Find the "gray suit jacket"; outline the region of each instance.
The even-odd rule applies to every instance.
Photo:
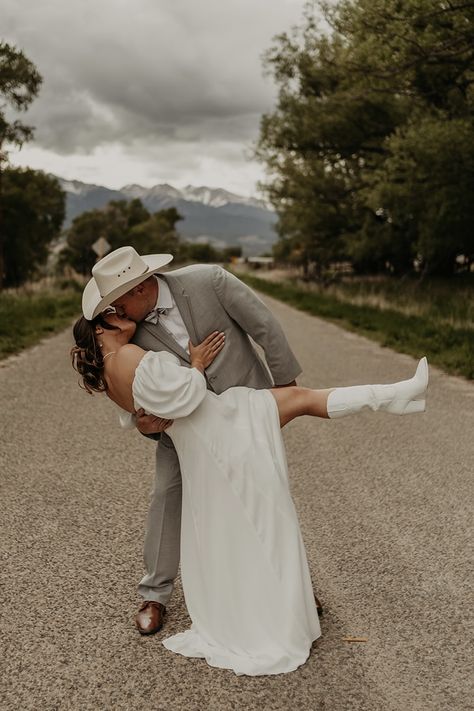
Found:
[[[193,343],[198,344],[214,330],[224,331],[226,338],[225,347],[206,371],[208,388],[219,394],[233,386],[244,386],[260,389],[292,382],[301,372],[301,367],[292,352],[279,323],[255,293],[234,276],[217,265],[193,265],[160,275],[168,284]],[[189,356],[159,323],[155,325],[144,321],[138,325],[133,342],[146,350],[173,352],[179,357],[181,364],[190,366]],[[262,347],[271,375],[250,341],[249,335]]]

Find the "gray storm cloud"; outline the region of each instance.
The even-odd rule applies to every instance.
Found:
[[[114,143],[127,146],[199,143],[241,143],[255,138],[260,115],[272,106],[275,92],[269,81],[262,78],[261,56],[275,34],[291,27],[301,16],[304,0],[203,0],[135,1],[113,0],[50,0],[44,3],[33,0],[2,0],[2,37],[22,48],[37,65],[44,78],[41,94],[28,111],[28,121],[36,126],[35,143],[47,149],[66,154],[91,151],[96,147]]]

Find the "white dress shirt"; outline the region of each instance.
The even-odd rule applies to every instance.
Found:
[[[178,308],[175,302],[168,285],[163,279],[155,275],[158,283],[158,298],[154,308],[144,320],[155,324],[159,321],[161,326],[165,328],[185,351],[189,353],[188,344],[190,337]]]
[[[155,275],[158,283],[158,298],[154,308],[146,317],[145,321],[155,324],[159,321],[161,326],[165,328],[185,351],[189,353],[189,349],[188,344],[190,337],[167,283],[162,279]],[[119,415],[121,428],[129,429],[135,427],[135,416],[122,409]]]

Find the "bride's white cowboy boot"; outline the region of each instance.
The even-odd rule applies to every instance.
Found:
[[[332,419],[356,413],[367,407],[375,411],[382,410],[398,415],[424,412],[426,406],[424,398],[428,383],[428,364],[425,356],[419,361],[415,375],[411,379],[385,385],[366,385],[336,388],[328,395],[327,406],[328,417]]]

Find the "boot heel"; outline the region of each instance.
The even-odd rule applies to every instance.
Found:
[[[419,413],[426,411],[426,403],[425,399],[405,401],[401,399],[395,399],[384,409],[388,412],[394,415],[400,415]]]
[[[426,411],[426,399],[420,400],[413,400],[407,403],[407,405],[404,410],[402,414],[408,414],[421,413]]]

